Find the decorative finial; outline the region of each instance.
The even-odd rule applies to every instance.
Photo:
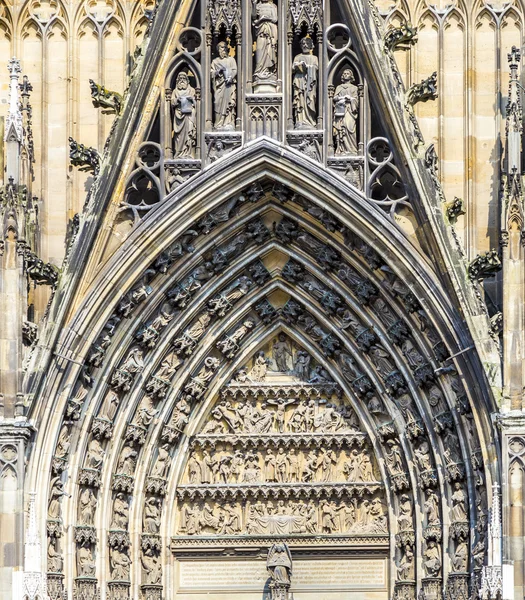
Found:
[[[10,74],[10,97],[9,110],[6,119],[6,123],[4,141],[15,141],[22,142],[23,134],[23,125],[22,116],[19,103],[19,87],[18,83],[19,77],[21,71],[20,62],[17,58],[13,57],[8,62],[7,68]]]

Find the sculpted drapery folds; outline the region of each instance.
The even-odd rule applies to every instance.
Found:
[[[294,59],[292,67],[293,77],[293,103],[295,122],[295,128],[315,128],[317,117],[317,96],[318,74],[318,58],[312,54],[313,45],[313,39],[306,37],[301,40],[301,47],[302,53],[297,55]]]
[[[333,131],[336,155],[354,155],[358,153],[357,142],[357,123],[359,103],[358,88],[354,83],[355,79],[351,69],[345,69],[342,74],[341,79],[341,83],[336,87],[333,99]]]
[[[253,0],[253,24],[255,33],[254,37],[255,41],[255,64],[253,76],[255,81],[263,82],[266,81],[276,81],[277,77],[277,50],[278,32],[277,23],[278,19],[277,14],[277,6],[270,0]]]
[[[187,73],[182,71],[177,75],[175,88],[171,94],[171,104],[173,112],[173,144],[174,156],[177,158],[194,158],[196,145],[196,95],[195,88],[192,87]]]
[[[237,65],[234,57],[228,55],[228,46],[226,42],[220,42],[217,46],[218,55],[211,63],[211,73],[214,96],[214,111],[215,115],[214,128],[217,130],[235,130],[236,106],[237,99],[236,90]]]

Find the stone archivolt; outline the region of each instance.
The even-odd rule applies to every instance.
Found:
[[[447,355],[445,343],[415,295],[377,251],[343,226],[336,216],[275,183],[265,181],[242,192],[253,201],[241,203],[238,212],[222,221],[216,211],[202,232],[191,236],[192,253],[185,242],[174,242],[172,258],[157,258],[115,307],[93,348],[103,347],[96,360],[87,359],[67,406],[67,417],[55,450],[64,474],[78,469],[76,500],[64,499],[62,479],[51,482],[49,539],[60,539],[65,524],[61,504],[82,501],[77,531],[77,570],[66,574],[81,588],[100,580],[109,582],[110,596],[127,593],[132,579],[146,586],[160,585],[155,569],[165,560],[161,552],[163,536],[173,537],[173,548],[182,547],[177,535],[195,538],[204,535],[219,539],[233,535],[354,536],[395,535],[398,584],[416,581],[415,558],[425,551],[430,566],[417,577],[441,577],[434,549],[438,545],[440,558],[450,552],[456,571],[469,544],[469,532],[455,499],[460,491],[467,498],[466,477],[477,468],[476,497],[469,503],[479,526],[470,543],[483,544],[486,509],[485,481],[475,456],[480,444],[471,423],[472,415],[458,374],[447,365],[440,375],[434,372]],[[415,542],[420,527],[412,514],[401,519],[405,497],[424,514],[422,545]],[[144,524],[140,549],[128,543],[136,530],[122,516],[133,510]],[[249,320],[254,324],[237,340],[234,353],[222,353],[216,344],[233,336]],[[98,530],[99,508],[93,521],[91,504],[109,507],[108,537]],[[103,543],[110,546],[109,566],[100,571],[90,566]],[[172,460],[182,448],[202,469],[176,466]],[[176,524],[166,525],[167,497],[178,502]],[[255,308],[264,300],[275,310],[268,322],[262,320]],[[279,476],[267,467],[282,453],[285,457]],[[212,461],[209,482],[202,472],[206,452]],[[154,330],[155,343],[144,342],[144,329]],[[445,521],[452,522],[450,542],[442,533]],[[231,466],[241,451],[244,461],[237,471]],[[76,433],[80,426],[90,432],[83,442]],[[93,417],[92,426],[86,424],[86,411]],[[310,521],[301,511],[312,510]],[[258,418],[244,418],[252,410]]]

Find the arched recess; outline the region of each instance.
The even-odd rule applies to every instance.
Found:
[[[211,412],[213,401],[239,368],[281,331],[312,357],[356,412],[374,450],[389,507],[389,538],[383,549],[392,565],[383,592],[415,597],[421,588],[431,597],[445,586],[465,589],[471,579],[477,582],[484,559],[487,489],[497,471],[498,455],[490,444],[492,400],[478,360],[468,348],[473,345],[452,298],[428,263],[360,192],[299,154],[262,138],[189,181],[143,217],[115,257],[108,262],[76,308],[39,383],[31,417],[41,424],[29,471],[29,486],[48,491],[47,509],[39,517],[49,536],[48,577],[69,589],[106,586],[111,597],[132,595],[138,588],[157,597],[177,590],[176,557],[168,551],[177,532],[172,510],[177,491],[177,467],[187,458],[188,438]],[[145,506],[152,498],[160,516],[154,532],[146,531]],[[221,350],[228,339],[240,340],[231,358]],[[255,323],[240,338],[237,332],[249,318]],[[162,577],[152,577],[162,567]]]

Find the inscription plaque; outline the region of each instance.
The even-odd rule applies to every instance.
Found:
[[[294,560],[293,567],[292,590],[311,589],[335,590],[368,589],[385,589],[387,584],[386,567],[386,559],[336,559],[334,560]],[[179,589],[184,590],[212,590],[229,589],[260,590],[269,577],[264,561],[179,561]]]

